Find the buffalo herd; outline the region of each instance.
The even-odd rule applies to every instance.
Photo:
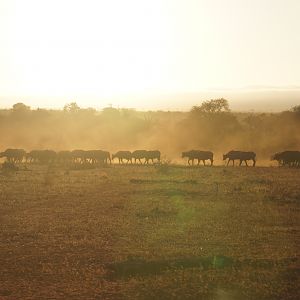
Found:
[[[23,149],[8,149],[3,152],[0,152],[0,158],[5,158],[10,163],[20,163],[24,162],[29,163],[35,163],[46,164],[55,163],[64,164],[69,163],[86,164],[110,164],[116,159],[119,164],[131,164],[135,163],[144,164],[156,164],[161,162],[161,152],[157,150],[149,150],[119,151],[111,155],[110,152],[101,150],[84,150],[62,151],[56,152],[52,150],[34,150],[27,152]],[[235,161],[238,161],[241,167],[243,161],[247,167],[250,160],[253,167],[256,165],[256,155],[254,152],[236,151],[233,150],[223,155],[223,160],[227,162],[227,167],[231,161],[233,166],[235,165]],[[193,166],[196,161],[198,166],[201,162],[205,165],[207,160],[212,167],[214,160],[214,155],[212,151],[190,150],[191,151],[182,152],[182,158],[187,158],[188,164]],[[300,167],[300,151],[282,151],[284,152],[275,153],[271,158],[271,160],[276,160],[280,166]]]
[[[118,159],[120,164],[127,163],[137,163],[137,162],[146,164],[160,162],[161,153],[157,150],[152,151],[142,150],[137,150],[132,152],[128,151],[119,151],[112,155],[108,151],[98,150],[84,150],[62,151],[56,152],[52,150],[34,150],[27,152],[23,149],[8,149],[0,153],[0,158],[5,157],[9,163],[19,163],[23,162],[30,163],[38,163],[42,164],[57,163],[65,164],[66,163],[75,163],[82,164],[86,163],[93,164],[106,164],[111,163],[114,159]]]

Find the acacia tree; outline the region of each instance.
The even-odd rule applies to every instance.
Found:
[[[204,101],[200,106],[193,106],[191,112],[194,112],[199,113],[197,112],[204,113],[213,113],[230,112],[229,104],[227,100],[223,98],[219,98],[221,99],[212,99],[208,101]]]
[[[79,111],[80,109],[80,108],[76,102],[70,102],[72,103],[68,103],[64,106],[63,110],[66,112],[75,113]]]
[[[231,113],[227,99],[222,98],[220,99],[214,99],[207,101],[203,102],[200,106],[195,106],[191,109],[190,113],[187,118],[186,129],[188,133],[192,135],[195,143],[195,147],[203,148],[212,147],[218,147],[219,144],[224,144],[227,138],[231,138],[239,133],[241,129],[241,125],[234,114]]]
[[[21,112],[28,111],[30,110],[30,106],[28,106],[21,102],[14,104],[12,108],[13,111],[16,112]]]
[[[294,106],[291,110],[291,111],[296,113],[300,113],[300,105],[296,105],[298,106]]]

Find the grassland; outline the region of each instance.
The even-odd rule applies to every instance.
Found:
[[[300,299],[299,266],[299,237],[300,169],[265,167],[250,168],[242,167],[187,167],[173,166],[155,167],[114,165],[105,168],[78,170],[41,166],[31,166],[16,172],[1,171],[0,181],[0,299],[192,299]]]

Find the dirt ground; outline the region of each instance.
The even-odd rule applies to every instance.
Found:
[[[161,166],[125,166],[115,165],[92,169],[81,169],[32,165],[27,167],[21,166],[19,171],[0,171],[0,299],[165,299],[300,299],[299,219],[300,189],[300,169],[272,167],[189,167],[165,165]]]

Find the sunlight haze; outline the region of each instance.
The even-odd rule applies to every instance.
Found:
[[[62,107],[64,103],[74,99],[82,106],[104,107],[110,103],[123,107],[160,108],[163,95],[176,95],[184,93],[206,93],[209,99],[209,91],[230,89],[234,91],[252,86],[292,89],[299,89],[300,81],[300,23],[299,19],[300,1],[296,0],[213,0],[209,1],[199,0],[155,0],[147,1],[133,0],[125,1],[119,0],[105,1],[87,0],[83,1],[69,0],[0,0],[0,106],[10,106],[19,100],[35,107]],[[163,108],[182,108],[184,100],[164,106]],[[149,103],[145,106],[141,105],[141,101]]]

